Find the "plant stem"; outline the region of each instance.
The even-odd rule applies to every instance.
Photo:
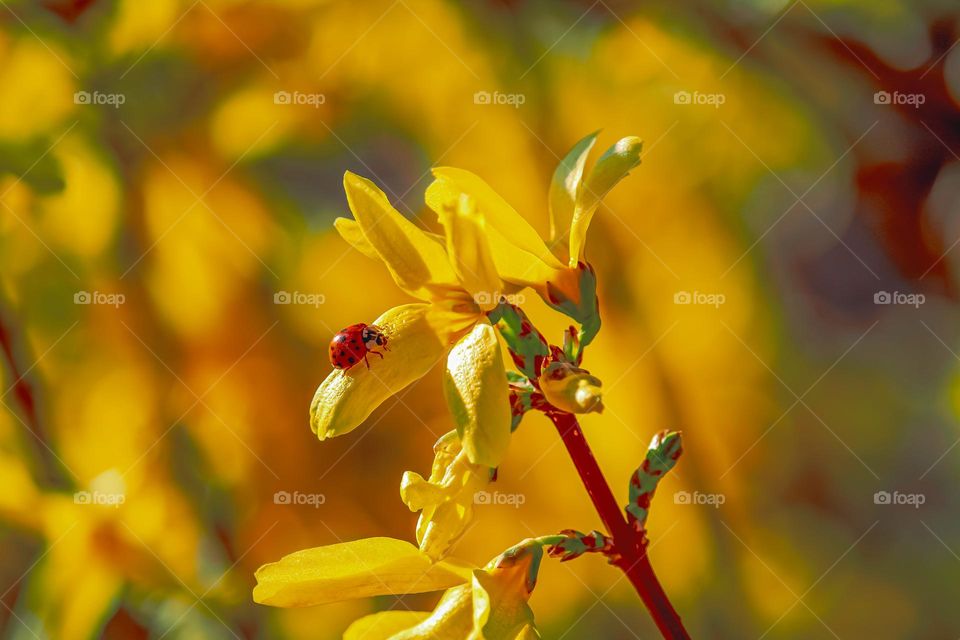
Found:
[[[689,640],[689,636],[658,580],[646,554],[646,542],[627,522],[592,452],[574,415],[561,412],[551,412],[547,414],[555,425],[602,522],[613,537],[615,550],[619,557],[614,564],[623,571],[635,588],[664,638],[668,640]]]
[[[4,393],[12,393],[23,417],[18,419],[33,437],[26,439],[29,454],[33,458],[32,462],[36,467],[36,476],[53,487],[70,487],[71,485],[66,476],[65,470],[51,448],[38,416],[36,399],[32,388],[26,379],[26,372],[22,373],[15,356],[13,333],[0,314],[0,357],[5,361],[13,382],[11,387]],[[5,404],[0,396],[0,404]],[[12,412],[12,408],[6,407]]]

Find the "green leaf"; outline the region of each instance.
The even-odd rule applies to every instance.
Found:
[[[672,432],[662,431],[653,438],[643,463],[631,477],[629,487],[629,503],[626,507],[627,517],[634,529],[641,533],[645,533],[645,526],[653,496],[660,481],[674,466],[682,453],[682,440],[680,432]]]
[[[504,339],[515,365],[529,379],[534,380],[539,376],[543,362],[550,354],[549,344],[546,340],[534,326],[520,308],[506,303],[502,303],[488,313],[488,317]]]
[[[562,313],[577,322],[580,326],[576,341],[576,348],[571,344],[565,344],[564,351],[570,361],[576,365],[581,361],[583,349],[590,344],[600,330],[601,322],[597,292],[597,282],[596,275],[592,267],[586,263],[580,263],[576,266],[578,277],[578,283],[579,301],[570,300],[560,289],[554,287],[548,282],[548,297],[544,298],[545,302],[552,308]]]
[[[561,532],[561,539],[558,543],[548,545],[548,553],[550,557],[560,558],[561,562],[572,560],[586,553],[596,552],[607,554],[612,552],[614,540],[600,532],[595,530],[588,534],[575,530],[568,529]]]
[[[65,185],[61,164],[50,152],[50,141],[38,139],[23,143],[15,143],[5,142],[0,145],[0,174],[8,173],[13,175],[27,184],[41,195],[48,195],[62,191]]]
[[[515,371],[507,371],[507,378],[509,385],[509,392],[512,422],[511,425],[511,431],[515,431],[519,426],[525,414],[533,409],[535,404],[535,398],[539,396],[538,392],[531,382],[523,375]]]

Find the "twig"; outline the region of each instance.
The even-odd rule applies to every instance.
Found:
[[[575,416],[565,412],[551,412],[547,414],[554,423],[602,522],[613,537],[616,557],[614,564],[623,571],[631,582],[647,608],[664,638],[668,640],[689,640],[689,636],[684,627],[680,618],[660,584],[646,554],[646,544],[627,522],[586,440]]]

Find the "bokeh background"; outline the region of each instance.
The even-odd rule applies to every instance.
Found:
[[[946,1],[760,0],[710,3],[387,0],[364,2],[301,0],[3,0],[0,4],[0,476],[0,624],[3,638],[336,638],[359,615],[392,607],[431,608],[436,596],[376,599],[301,610],[268,609],[251,603],[255,567],[301,548],[380,534],[412,540],[415,518],[398,499],[403,470],[428,471],[433,440],[450,428],[437,370],[386,404],[351,435],[319,444],[306,423],[309,397],[329,370],[325,348],[334,331],[406,301],[382,267],[354,251],[332,231],[332,219],[348,214],[340,180],[346,169],[376,180],[404,214],[436,228],[421,199],[433,164],[477,171],[544,233],[548,183],[559,157],[579,138],[602,127],[601,147],[627,134],[645,138],[643,164],[610,195],[591,229],[587,255],[599,273],[604,328],[584,364],[605,381],[607,412],[584,419],[586,433],[620,497],[653,432],[668,427],[684,430],[687,454],[657,495],[650,524],[653,562],[694,638],[946,638],[960,635],[955,589],[960,573],[960,480],[957,274],[960,252],[960,10]],[[456,555],[480,563],[525,536],[601,526],[551,425],[536,415],[523,421],[493,490],[523,497],[523,505],[479,505],[475,525],[458,545]],[[597,557],[545,565],[532,603],[544,638],[655,638],[657,633],[627,581]],[[282,491],[322,496],[322,504],[284,504],[273,497]],[[557,337],[562,326],[534,301],[529,312]]]

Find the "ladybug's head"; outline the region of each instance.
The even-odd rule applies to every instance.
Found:
[[[387,341],[386,337],[376,326],[366,326],[366,324],[362,330],[362,340],[368,349],[377,346],[384,346]]]

